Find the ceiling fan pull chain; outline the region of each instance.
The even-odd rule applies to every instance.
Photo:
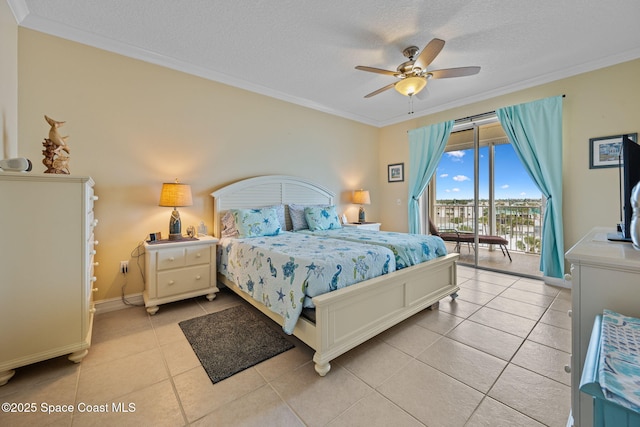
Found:
[[[408,96],[409,100],[409,111],[408,113],[409,115],[414,114],[413,103],[413,95],[410,95]]]

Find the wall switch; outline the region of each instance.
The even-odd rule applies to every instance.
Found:
[[[120,264],[120,273],[124,274],[128,273],[128,271],[129,261],[121,261]]]

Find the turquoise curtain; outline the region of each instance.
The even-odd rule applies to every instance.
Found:
[[[408,215],[409,233],[415,234],[420,233],[420,217],[418,200],[424,191],[436,168],[443,154],[453,126],[454,121],[448,121],[408,131],[409,137],[409,179],[408,183],[409,189]]]
[[[498,118],[517,154],[531,177],[548,201],[543,221],[540,269],[545,276],[562,278],[564,274],[564,253],[562,207],[562,96],[557,96],[519,105],[496,109]]]

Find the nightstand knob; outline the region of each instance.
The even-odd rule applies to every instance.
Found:
[[[93,292],[97,292],[98,290],[98,288],[93,288],[92,290]]]
[[[168,283],[169,285],[173,285],[175,282],[172,280],[171,279]]]
[[[200,274],[199,276],[198,274],[195,278],[196,280],[200,280],[201,278]]]
[[[170,257],[168,260],[171,262],[172,262],[176,259],[174,257]]]
[[[199,254],[198,252],[196,255],[196,258],[200,258],[201,256],[200,252]]]

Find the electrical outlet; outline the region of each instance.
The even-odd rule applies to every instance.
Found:
[[[120,273],[124,274],[128,273],[129,261],[121,261],[120,264]]]

